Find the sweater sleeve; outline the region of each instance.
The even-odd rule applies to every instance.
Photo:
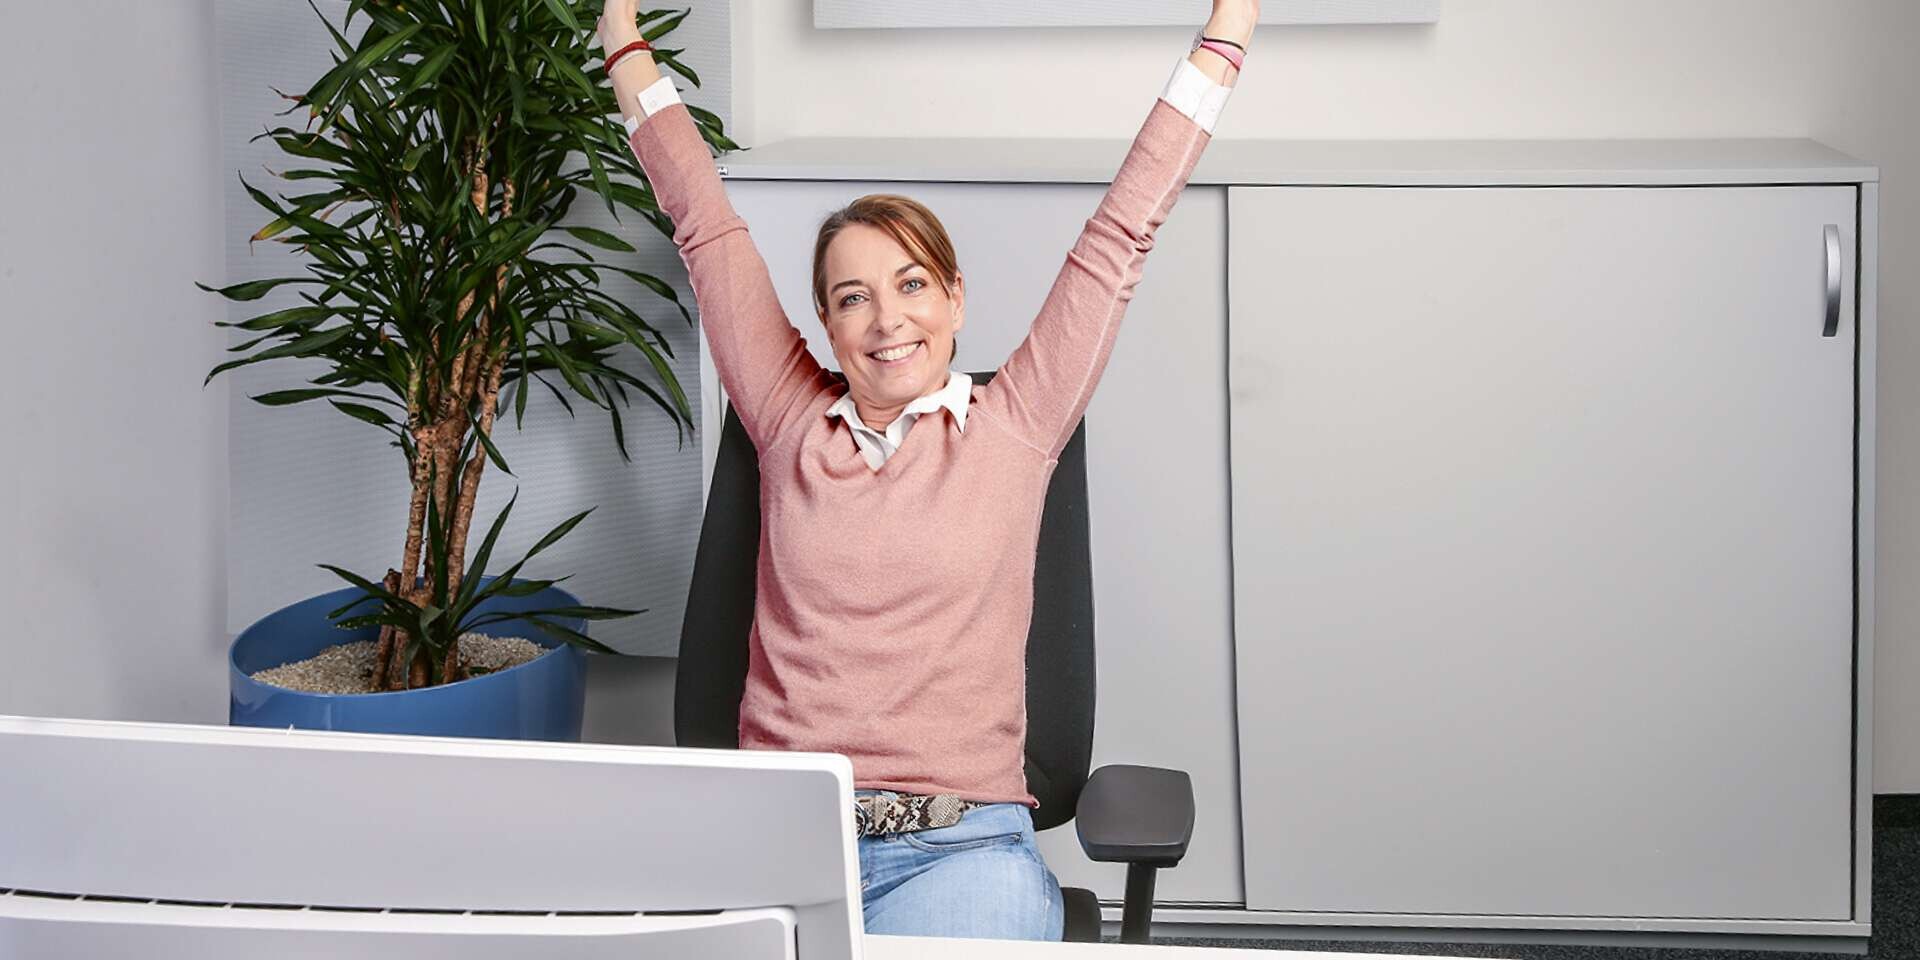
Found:
[[[1155,230],[1163,223],[1212,136],[1163,99],[1156,100],[1110,187],[1078,237],[1026,337],[983,390],[980,402],[988,413],[1050,459],[1056,459],[1079,422],[1111,352],[1121,320],[1154,242]]]
[[[731,207],[710,152],[684,104],[676,102],[647,117],[630,135],[629,143],[662,209],[675,225],[673,240],[689,272],[700,318],[723,387],[757,449],[764,450],[802,411],[807,400],[826,387],[826,378],[802,336],[784,314],[765,263],[751,239],[746,223]]]

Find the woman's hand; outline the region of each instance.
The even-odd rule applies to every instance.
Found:
[[[1246,45],[1258,21],[1259,9],[1259,0],[1213,0],[1212,13],[1203,31],[1206,36],[1229,40]]]
[[[609,71],[615,94],[615,100],[623,114],[635,122],[645,120],[637,94],[660,79],[660,73],[650,54],[642,49],[625,57]],[[636,0],[605,0],[602,15],[597,27],[602,44],[603,56],[609,56],[632,42],[643,39],[637,20]]]
[[[1245,50],[1258,19],[1259,0],[1213,0],[1213,12],[1201,32],[1201,36],[1233,42]],[[1233,86],[1239,71],[1224,57],[1210,50],[1195,49],[1187,59],[1209,79],[1218,84]]]
[[[598,28],[603,50],[611,52],[631,42],[642,38],[637,23],[637,0],[605,0]]]

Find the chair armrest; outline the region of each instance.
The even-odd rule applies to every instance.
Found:
[[[1084,787],[1076,807],[1076,832],[1089,860],[1166,867],[1175,865],[1185,856],[1191,838],[1195,813],[1191,779],[1185,771],[1130,765],[1106,765],[1095,771]]]

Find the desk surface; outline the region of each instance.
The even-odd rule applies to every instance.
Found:
[[[1288,960],[1372,960],[1373,955],[1349,953],[1284,951],[1256,949],[1098,943],[1050,943],[950,938],[936,938],[866,935],[865,956],[870,960],[1041,960],[1189,960],[1242,960],[1284,958]],[[1436,960],[1440,958],[1401,955],[1399,960]]]

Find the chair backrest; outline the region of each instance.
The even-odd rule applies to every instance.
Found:
[[[1034,814],[1035,829],[1046,829],[1070,821],[1089,772],[1095,701],[1093,604],[1083,420],[1060,457],[1046,497],[1036,553],[1033,616],[1027,644],[1027,705],[1026,774],[1028,787],[1041,804]],[[760,539],[758,456],[740,421],[729,406],[711,483],[682,630],[675,694],[675,736],[681,746],[738,748],[738,718],[748,665],[748,637],[755,607],[757,562]],[[992,373],[972,374],[976,385],[991,381]]]

